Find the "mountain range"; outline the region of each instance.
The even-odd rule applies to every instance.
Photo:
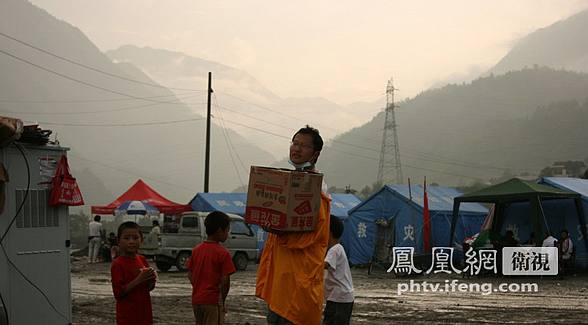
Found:
[[[506,72],[536,65],[581,72],[588,72],[588,38],[586,34],[588,30],[588,10],[584,10],[566,19],[557,22],[549,26],[536,30],[518,41],[510,51],[493,67],[487,73],[501,74]]]
[[[398,126],[399,149],[405,184],[408,177],[421,184],[426,175],[428,181],[450,185],[464,185],[474,182],[484,182],[505,175],[537,175],[541,169],[559,159],[572,160],[588,160],[588,151],[585,145],[586,137],[583,131],[588,113],[585,103],[588,98],[588,75],[543,67],[510,72],[503,75],[484,77],[463,85],[449,85],[439,89],[426,91],[412,99],[400,103],[395,113]],[[385,115],[381,112],[368,123],[336,137],[324,150],[321,159],[321,168],[334,180],[329,184],[339,187],[347,185],[357,188],[366,186],[366,180],[375,182],[377,177],[380,142]],[[571,106],[577,108],[557,113],[560,106]]]
[[[559,159],[582,160],[588,161],[588,150],[584,144],[586,137],[582,130],[588,114],[585,103],[588,98],[588,40],[585,36],[588,29],[588,9],[531,33],[517,42],[512,49],[493,67],[479,78],[468,83],[452,84],[424,91],[413,98],[400,102],[396,111],[401,161],[404,174],[404,183],[409,176],[421,183],[424,176],[433,181],[449,185],[460,185],[484,181],[506,175],[537,175],[540,169]],[[323,168],[328,175],[335,176],[332,185],[361,187],[376,180],[380,145],[376,140],[381,139],[385,115],[382,111],[365,125],[340,135],[326,149],[321,160]],[[362,169],[361,176],[350,171]]]
[[[3,0],[0,6],[0,72],[0,114],[15,116],[53,130],[60,142],[71,148],[70,161],[89,204],[107,204],[140,177],[174,201],[185,202],[202,189],[207,72],[213,71],[213,108],[211,191],[228,191],[246,184],[249,165],[284,164],[289,140],[293,132],[305,124],[315,125],[328,140],[318,165],[326,174],[329,185],[360,188],[376,181],[384,118],[384,99],[343,106],[324,98],[281,98],[246,72],[222,63],[205,60],[169,50],[127,45],[103,53],[77,28],[22,0]],[[469,83],[450,84],[425,91],[396,105],[400,154],[404,175],[419,183],[425,175],[430,182],[454,185],[482,182],[505,175],[534,174],[556,160],[588,159],[583,129],[586,124],[588,88],[588,44],[584,36],[588,26],[588,10],[532,33],[521,40],[487,73]]]
[[[235,130],[251,141],[263,144],[263,148],[273,154],[276,159],[283,157],[287,152],[283,138],[272,136],[276,134],[284,135],[285,129],[288,136],[304,124],[319,125],[326,140],[330,139],[352,127],[359,126],[366,122],[383,107],[369,103],[360,108],[363,103],[357,103],[347,106],[342,106],[324,98],[280,98],[248,73],[220,63],[205,60],[169,50],[126,45],[105,53],[115,62],[128,62],[140,68],[144,73],[160,83],[177,88],[189,88],[206,89],[208,72],[213,71],[212,86],[214,90],[213,115],[223,119],[229,127]],[[192,111],[203,114],[202,101],[196,105],[191,105]],[[183,94],[178,90],[174,92],[179,96]]]
[[[61,144],[70,147],[70,163],[84,193],[88,204],[107,204],[141,177],[173,201],[186,202],[202,188],[204,163],[205,119],[180,100],[187,97],[204,97],[205,89],[186,90],[183,98],[151,79],[138,68],[127,62],[116,63],[103,53],[77,28],[22,0],[2,0],[0,4],[0,58],[0,114],[21,118],[28,123],[37,123],[45,129],[51,129]],[[211,178],[210,189],[214,191],[228,190],[242,185],[246,180],[249,165],[273,161],[273,155],[248,141],[233,131],[214,122],[212,129]]]

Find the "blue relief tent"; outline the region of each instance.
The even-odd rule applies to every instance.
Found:
[[[414,247],[415,255],[423,254],[423,186],[411,186],[410,193],[408,185],[387,185],[350,211],[342,239],[342,243],[352,264],[366,264],[375,256],[380,259],[385,259],[388,254],[388,246],[403,247]],[[431,247],[446,247],[449,241],[453,204],[453,198],[462,194],[454,188],[435,186],[427,186],[431,226]],[[484,206],[476,203],[463,204],[460,214],[455,240],[460,243],[467,237],[479,232],[481,226],[488,212]]]
[[[247,193],[199,193],[188,203],[194,211],[200,211],[209,212],[215,210],[244,216],[247,198]],[[335,216],[344,221],[348,217],[348,212],[362,201],[353,194],[331,194],[331,215]],[[257,237],[258,243],[257,248],[261,251],[263,249],[267,234],[263,229],[256,225],[249,225]]]
[[[554,237],[559,238],[561,230],[565,229],[569,231],[570,237],[572,239],[576,256],[576,265],[581,268],[588,268],[588,248],[584,239],[580,223],[577,216],[577,212],[574,200],[570,199],[563,199],[559,200],[554,200],[544,203],[544,209],[548,223],[548,227]],[[545,177],[540,180],[540,183],[546,185],[580,194],[582,203],[585,223],[584,229],[588,229],[588,179],[573,178],[565,177]]]
[[[205,211],[203,212],[219,211],[244,216],[247,199],[247,193],[197,193],[197,195],[191,200],[189,204],[194,211]],[[260,251],[262,250],[267,236],[266,232],[256,225],[249,225],[257,238],[257,247]]]
[[[247,193],[198,193],[189,203],[193,210],[194,211],[201,211],[205,212],[218,211],[235,214],[242,216],[245,214],[245,209],[247,197]]]
[[[330,212],[331,216],[335,216],[344,221],[348,218],[348,212],[362,202],[356,195],[350,194],[342,194],[332,193],[331,196],[332,201],[331,202],[331,208]]]

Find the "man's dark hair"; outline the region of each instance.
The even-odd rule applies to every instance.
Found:
[[[292,140],[293,141],[295,136],[299,134],[307,134],[312,136],[313,140],[313,149],[316,151],[321,151],[323,147],[323,140],[319,133],[318,129],[312,127],[308,125],[305,125],[307,126],[300,129],[293,135]]]
[[[333,238],[337,239],[337,240],[341,238],[342,235],[344,230],[344,226],[342,221],[338,218],[334,216],[331,216],[330,221],[330,232]]]
[[[141,233],[140,227],[138,224],[132,221],[126,221],[128,222],[123,222],[123,223],[119,225],[117,232],[117,237],[120,239],[121,236],[123,231],[127,229],[136,229],[138,230],[141,237],[142,238],[143,238],[142,231]]]
[[[159,224],[158,220],[153,220],[152,223],[153,226],[157,226],[155,225],[159,226]]]
[[[94,221],[99,222],[101,220],[101,216],[99,215],[95,215],[94,217]]]
[[[228,215],[223,212],[219,211],[213,211],[207,215],[204,222],[206,230],[206,235],[211,235],[215,233],[220,229],[224,231],[224,230],[228,228],[230,223],[230,219]]]

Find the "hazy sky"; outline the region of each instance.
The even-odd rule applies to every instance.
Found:
[[[210,0],[31,0],[55,16],[77,26],[102,50],[109,50],[124,44],[130,44],[175,50],[245,70],[278,95],[284,97],[324,97],[342,105],[356,101],[373,101],[383,95],[387,79],[392,76],[399,91],[397,98],[410,97],[438,82],[481,73],[498,61],[519,38],[538,28],[544,27],[588,7],[588,0],[456,0],[452,1],[320,0],[281,1],[277,0],[244,0],[232,1]]]

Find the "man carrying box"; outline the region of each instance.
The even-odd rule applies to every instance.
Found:
[[[323,298],[323,277],[324,259],[328,245],[329,233],[330,199],[324,191],[321,195],[321,201],[317,223],[314,231],[304,232],[283,232],[270,229],[265,229],[269,232],[257,271],[256,295],[267,302],[269,311],[267,318],[267,323],[276,325],[289,324],[318,325],[321,321]],[[298,171],[315,171],[315,166],[323,146],[323,141],[317,130],[307,125],[294,134],[290,147],[289,156],[290,162]]]

